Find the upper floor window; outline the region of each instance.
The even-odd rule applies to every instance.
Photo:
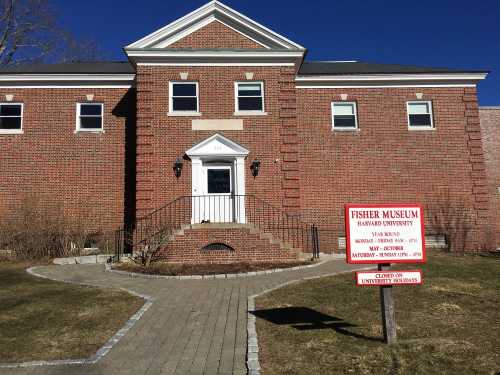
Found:
[[[77,103],[77,131],[103,131],[103,104],[99,103]]]
[[[432,110],[432,103],[429,101],[413,101],[407,103],[409,129],[430,129],[434,128]]]
[[[357,106],[355,102],[332,102],[332,122],[334,130],[354,130],[358,129],[357,116]]]
[[[237,82],[235,85],[236,97],[236,113],[240,112],[263,113],[264,111],[264,86],[263,82],[248,82],[242,83]]]
[[[0,134],[9,134],[22,133],[23,104],[17,103],[0,103]]]
[[[169,113],[174,114],[199,114],[199,86],[197,82],[170,82],[169,97]]]

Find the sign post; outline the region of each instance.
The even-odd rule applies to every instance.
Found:
[[[384,340],[390,345],[396,342],[397,336],[396,329],[395,312],[393,296],[392,291],[392,285],[384,285],[380,287],[380,293],[381,305],[383,328]],[[390,264],[385,265],[379,264],[377,270],[382,271],[389,268]]]
[[[426,263],[423,207],[419,205],[393,204],[385,205],[346,205],[345,211],[347,246],[347,263],[352,264],[378,264],[378,271],[356,272],[356,281],[358,286],[379,286],[384,337],[385,341],[389,344],[395,343],[397,338],[394,302],[392,291],[394,285],[416,285],[422,283],[422,271],[390,271],[391,263]]]

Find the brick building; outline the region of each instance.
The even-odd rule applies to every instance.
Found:
[[[38,194],[46,205],[57,201],[69,215],[85,215],[98,232],[114,231],[122,227],[134,228],[134,242],[146,238],[153,222],[168,231],[170,238],[163,255],[172,260],[257,260],[296,257],[296,250],[309,251],[308,232],[303,229],[317,224],[322,252],[342,251],[344,205],[348,203],[418,202],[427,206],[427,233],[440,234],[444,228],[437,218],[444,207],[457,206],[466,214],[469,249],[487,246],[491,215],[481,136],[476,85],[487,76],[487,72],[354,62],[309,62],[306,49],[215,0],[124,48],[129,61],[22,66],[0,70],[0,211],[15,210],[26,194]]]

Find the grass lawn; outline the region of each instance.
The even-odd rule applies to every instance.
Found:
[[[148,274],[153,275],[176,276],[205,275],[230,274],[251,272],[275,269],[282,269],[315,264],[311,261],[293,261],[295,262],[268,263],[244,263],[222,264],[181,264],[162,262],[156,262],[147,267],[134,263],[124,263],[117,265],[112,268],[123,271]]]
[[[436,254],[429,257],[429,264],[419,267],[424,270],[424,286],[399,286],[394,288],[398,337],[398,344],[390,347],[383,343],[378,287],[356,287],[353,274],[348,274],[291,285],[258,298],[256,311],[261,363],[264,375],[279,374],[483,374],[493,375],[500,371],[500,257],[458,257]],[[401,269],[420,268],[405,264]]]
[[[27,264],[0,263],[0,363],[63,359],[77,359],[90,357],[117,332],[132,315],[144,304],[144,300],[133,296],[125,292],[53,282],[29,275],[25,270]]]

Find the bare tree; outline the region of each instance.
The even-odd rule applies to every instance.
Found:
[[[32,62],[59,62],[93,60],[100,56],[94,43],[78,40],[70,33],[57,26],[55,11],[51,8],[49,0],[0,0],[0,66],[6,66]]]

